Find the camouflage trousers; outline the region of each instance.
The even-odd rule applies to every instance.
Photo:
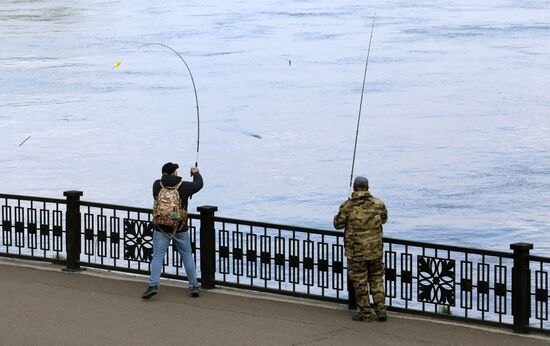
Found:
[[[369,286],[374,303],[374,309],[376,314],[386,313],[383,276],[384,272],[384,264],[381,258],[372,260],[356,261],[352,259],[348,258],[348,274],[355,288],[357,304],[360,314],[368,318],[372,313],[371,306],[369,300]]]

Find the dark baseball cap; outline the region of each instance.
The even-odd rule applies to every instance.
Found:
[[[179,165],[175,163],[169,162],[165,164],[164,164],[162,168],[162,173],[171,174],[173,174],[179,167]]]

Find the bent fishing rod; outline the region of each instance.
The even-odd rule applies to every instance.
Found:
[[[374,12],[370,36],[367,55],[365,67],[364,72],[363,82],[360,101],[357,123],[355,139],[351,171],[350,180],[350,188],[352,188],[353,178],[354,167],[356,155],[357,144],[358,140],[359,128],[361,117],[362,106],[367,74],[369,58],[370,54],[371,44],[372,40],[375,21],[376,12]]]
[[[169,46],[161,43],[152,42],[154,43],[146,43],[142,45],[137,49],[140,49],[146,46],[157,45],[168,49],[175,53],[185,65],[189,74],[193,86],[196,104],[197,124],[196,158],[195,167],[198,167],[199,156],[200,142],[200,121],[199,106],[197,92],[193,76],[191,71],[187,63],[180,53],[175,50]]]

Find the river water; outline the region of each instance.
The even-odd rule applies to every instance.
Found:
[[[550,256],[550,1],[489,0],[485,1],[334,1],[150,1],[2,0],[0,10],[0,192],[55,197],[70,189],[83,190],[85,200],[144,207],[151,207],[151,184],[165,161],[179,162],[183,173],[195,163],[197,133],[196,106],[191,82],[184,65],[175,54],[159,46],[139,46],[154,41],[169,45],[185,56],[196,82],[200,111],[200,164],[206,185],[191,201],[191,210],[202,204],[217,205],[222,216],[332,229],[331,219],[347,196],[363,73],[373,13],[376,17],[354,172],[369,177],[372,193],[386,202],[390,216],[384,235],[391,237],[502,250],[517,241],[534,243],[535,253]]]

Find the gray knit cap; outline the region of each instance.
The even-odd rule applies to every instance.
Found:
[[[353,186],[356,187],[362,187],[368,189],[369,185],[368,179],[362,176],[357,176],[354,181]]]

